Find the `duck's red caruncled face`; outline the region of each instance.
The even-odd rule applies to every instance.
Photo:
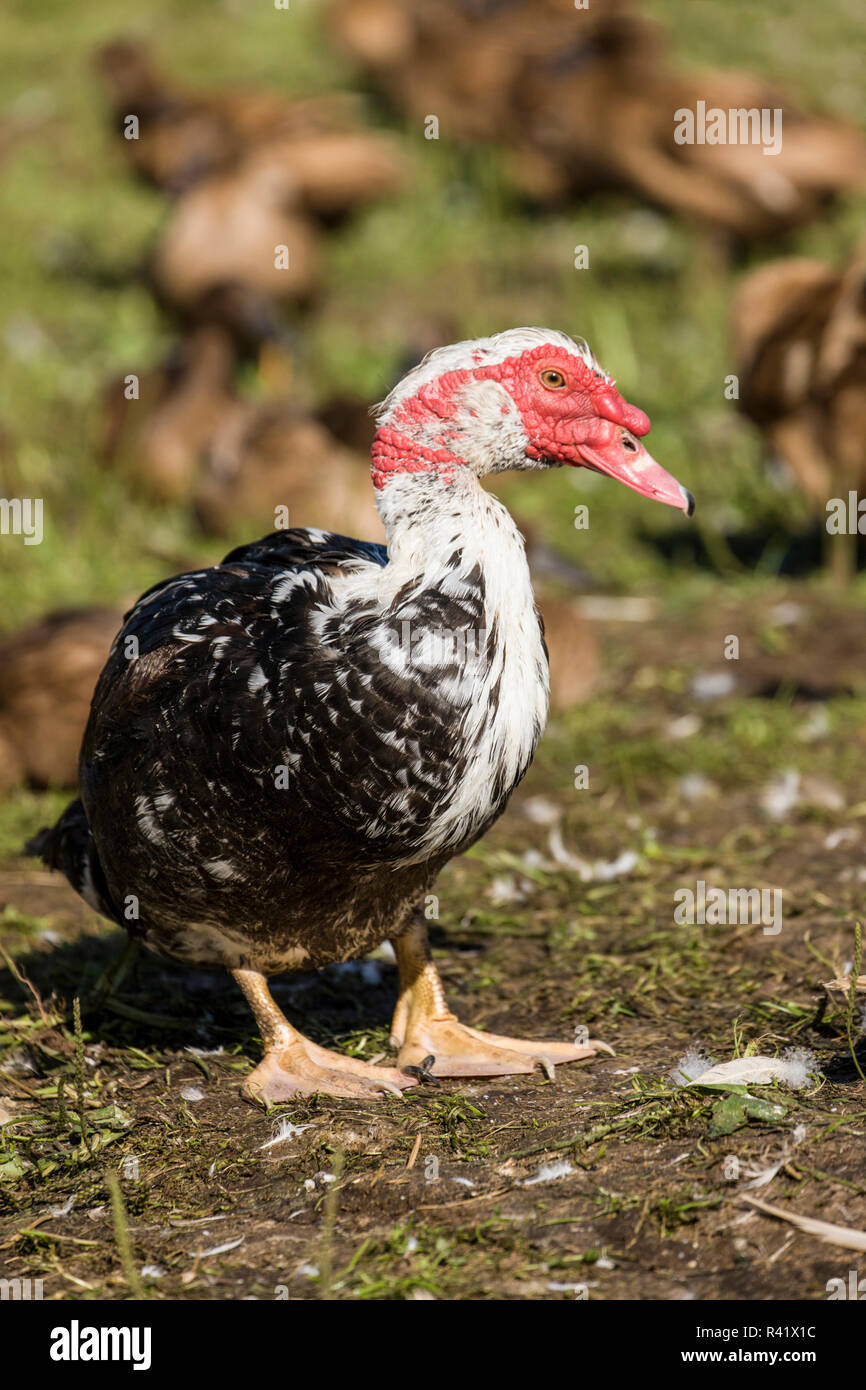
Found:
[[[692,514],[695,504],[690,494],[650,456],[640,439],[650,431],[650,420],[644,412],[626,402],[589,353],[574,345],[573,351],[555,342],[543,342],[497,361],[483,361],[484,353],[467,344],[466,361],[418,382],[416,390],[397,400],[377,434],[373,449],[373,480],[378,489],[398,474],[435,473],[446,482],[467,464],[478,474],[510,468],[530,468],[546,464],[586,467],[611,476],[637,492]]]
[[[651,430],[648,415],[624,400],[612,382],[565,349],[543,346],[486,371],[484,375],[502,373],[498,378],[517,404],[527,436],[526,456],[574,466],[584,466],[612,477],[639,493],[692,514],[695,500],[648,452],[639,438]]]

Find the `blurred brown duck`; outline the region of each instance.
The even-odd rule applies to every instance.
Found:
[[[529,73],[521,88],[528,139],[538,154],[543,154],[558,171],[570,193],[610,186],[637,193],[651,203],[733,238],[745,240],[769,236],[814,219],[831,196],[866,184],[866,142],[860,132],[841,120],[808,116],[771,84],[745,73],[719,72],[680,75],[668,69],[656,30],[646,21],[634,18],[607,26],[607,35],[598,34],[584,63],[553,82],[541,69]],[[781,112],[779,150],[768,158],[761,143],[676,143],[673,112],[696,112],[700,101],[707,109]]]
[[[332,222],[362,202],[373,201],[391,192],[403,176],[390,146],[378,137],[358,131],[338,131],[264,142],[250,149],[243,159],[197,180],[173,205],[152,257],[151,274],[156,297],[166,311],[186,322],[203,318],[202,305],[228,291],[235,300],[232,316],[222,318],[242,337],[245,321],[267,314],[267,305],[307,305],[318,285],[319,222]]]
[[[664,30],[632,12],[624,0],[597,0],[588,11],[554,0],[420,0],[398,18],[399,0],[339,0],[333,13],[335,33],[353,57],[371,71],[393,106],[416,121],[436,112],[445,138],[457,141],[496,141],[505,145],[512,178],[526,194],[543,202],[602,188],[622,189],[733,238],[746,239],[770,235],[815,217],[828,197],[866,184],[866,139],[843,120],[809,116],[762,79],[734,72],[678,73],[669,60]],[[675,142],[675,111],[696,111],[699,100],[708,109],[781,109],[784,140],[771,158],[758,143],[707,144]]]
[[[158,501],[175,501],[190,497],[205,447],[218,427],[236,416],[243,406],[233,387],[239,358],[231,334],[218,325],[203,325],[193,330],[171,354],[165,364],[139,376],[137,398],[128,399],[127,377],[116,379],[103,392],[101,435],[98,451],[102,463],[115,468],[142,493]]]
[[[163,307],[183,320],[201,317],[201,303],[230,287],[258,306],[269,303],[297,305],[309,299],[317,283],[317,229],[300,206],[295,179],[278,155],[266,150],[234,169],[202,179],[177,201],[155,249],[151,271],[156,296]]]
[[[363,129],[359,100],[341,93],[309,98],[289,98],[278,93],[235,90],[196,93],[176,85],[161,73],[146,45],[123,38],[98,49],[95,66],[107,93],[115,127],[122,137],[127,119],[134,114],[139,122],[137,139],[123,139],[123,151],[136,173],[159,188],[177,194],[185,191],[201,180],[235,167],[265,149],[279,154],[279,163],[295,182],[299,206],[315,216],[332,217],[389,192],[403,183],[405,169],[393,142],[384,134]]]
[[[93,691],[115,635],[122,625],[124,607],[52,613],[33,625],[0,640],[0,794],[28,783],[38,787],[75,787],[77,780],[78,756]]]
[[[533,581],[543,622],[545,641],[549,654],[550,676],[550,708],[552,715],[562,714],[584,702],[597,689],[601,668],[601,658],[594,626],[583,616],[574,600],[561,597],[551,592],[534,577]]]
[[[158,303],[185,327],[215,320],[211,312],[223,297],[226,302],[216,318],[242,340],[250,322],[273,313],[273,305],[304,305],[316,289],[319,223],[328,224],[402,186],[407,170],[391,136],[364,128],[359,100],[339,94],[294,100],[274,93],[234,91],[196,94],[174,84],[162,75],[144,44],[121,39],[98,50],[95,63],[108,95],[118,133],[123,134],[130,116],[138,119],[137,137],[121,141],[133,170],[152,184],[177,196],[153,253],[150,280]]]
[[[193,501],[195,512],[205,532],[223,536],[240,527],[275,527],[315,525],[340,534],[360,534],[366,541],[382,541],[382,525],[370,493],[369,460],[343,446],[324,425],[292,404],[280,402],[249,403],[217,429],[206,451]],[[287,508],[287,514],[277,514],[277,508]]]
[[[828,499],[866,491],[866,251],[862,247],[841,271],[819,261],[797,258],[777,260],[748,274],[740,283],[732,312],[733,334],[738,369],[740,409],[761,429],[772,451],[783,459],[815,512],[825,518]],[[835,553],[843,570],[853,563],[852,548],[837,547]]]
[[[558,0],[438,0],[418,0],[410,7],[398,0],[337,0],[330,11],[334,36],[351,57],[372,73],[392,107],[421,124],[429,114],[436,113],[444,139],[463,141],[500,140],[509,144],[521,132],[514,105],[515,90],[528,60],[553,59],[574,36],[570,16],[575,10]]]

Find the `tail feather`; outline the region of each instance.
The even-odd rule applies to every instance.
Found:
[[[125,924],[111,896],[81,798],[70,803],[55,826],[42,828],[25,844],[23,852],[29,856],[41,859],[49,868],[61,871],[79,895],[97,912],[121,925]]]

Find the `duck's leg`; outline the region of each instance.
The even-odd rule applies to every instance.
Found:
[[[485,1076],[529,1072],[540,1066],[549,1071],[556,1064],[591,1058],[601,1051],[612,1052],[607,1044],[591,1039],[581,1043],[525,1040],[478,1031],[459,1022],[448,1008],[440,978],[430,954],[425,920],[417,913],[407,932],[392,941],[398,962],[400,994],[392,1025],[391,1045],[399,1050],[398,1065],[420,1067],[431,1054],[435,1059],[428,1072],[435,1076]]]
[[[394,1068],[380,1067],[330,1051],[317,1045],[293,1028],[273,1000],[263,975],[254,970],[239,969],[231,971],[256,1017],[265,1051],[264,1058],[247,1079],[245,1086],[256,1099],[272,1103],[287,1101],[302,1094],[319,1093],[336,1097],[372,1099],[387,1094],[399,1095],[400,1091],[417,1083],[417,1079]]]

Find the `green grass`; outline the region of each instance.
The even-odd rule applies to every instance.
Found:
[[[0,39],[7,60],[0,81],[0,109],[15,129],[4,168],[7,202],[0,270],[6,359],[0,381],[4,485],[12,495],[42,495],[46,504],[45,541],[38,549],[6,536],[0,544],[0,626],[9,628],[53,605],[113,600],[141,589],[186,559],[216,560],[225,547],[202,540],[181,508],[146,506],[94,463],[97,394],[107,378],[158,361],[170,337],[136,274],[166,211],[161,196],[134,183],[109,136],[89,62],[94,46],[124,29],[153,35],[165,65],[181,82],[266,85],[288,92],[312,92],[359,82],[332,52],[322,20],[324,6],[299,1],[289,10],[153,0],[125,20],[108,0],[85,0],[71,18],[63,6],[10,4],[0,18]],[[737,272],[712,271],[698,234],[621,198],[589,198],[556,215],[531,215],[511,198],[492,151],[467,154],[403,131],[415,168],[411,189],[332,235],[325,256],[327,292],[319,311],[302,328],[301,394],[310,400],[345,387],[376,398],[388,385],[403,347],[400,317],[449,311],[461,334],[474,335],[522,323],[545,323],[585,335],[626,394],[653,417],[652,451],[696,493],[704,533],[771,520],[796,526],[805,516],[801,502],[770,487],[760,463],[760,444],[723,396],[723,379],[732,369],[725,318]],[[866,122],[866,95],[858,78],[859,17],[849,0],[816,7],[804,2],[765,8],[748,2],[678,4],[657,0],[645,7],[671,26],[681,61],[752,67],[784,81],[804,102]],[[600,478],[565,472],[523,485],[515,496],[555,545],[590,570],[601,585],[628,590],[682,583],[646,545],[635,544],[635,530],[666,531],[686,523]],[[781,246],[769,246],[751,259],[786,251],[842,257],[859,231],[866,200],[853,199]],[[575,533],[572,508],[581,499],[591,505],[590,531]],[[573,270],[572,247],[589,245],[590,269]]]

